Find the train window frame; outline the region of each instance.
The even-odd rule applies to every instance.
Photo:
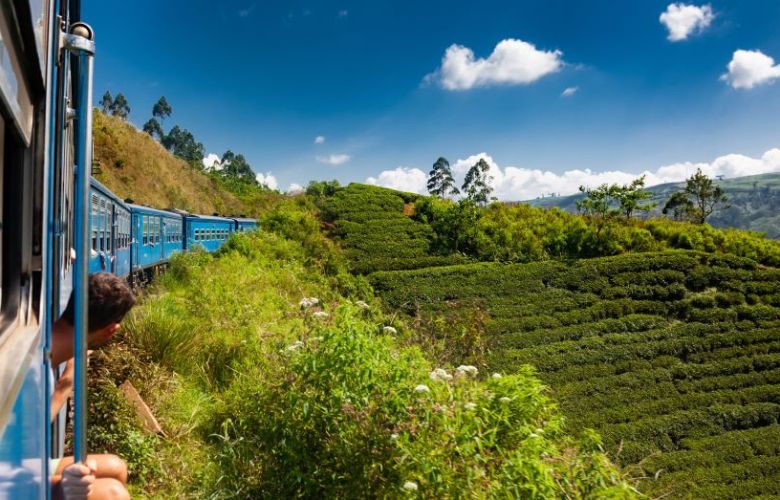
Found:
[[[145,245],[144,246],[148,244],[148,216],[144,215],[142,217],[142,245]]]
[[[110,252],[113,250],[113,240],[115,236],[115,233],[113,225],[113,203],[110,199],[107,202],[107,251]]]

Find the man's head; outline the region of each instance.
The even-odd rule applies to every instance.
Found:
[[[109,273],[98,273],[89,276],[88,311],[88,342],[91,347],[95,347],[107,342],[118,329],[121,321],[135,303],[135,296],[125,280]],[[74,316],[75,310],[74,297],[72,294],[68,304],[60,319],[72,327],[74,324]]]

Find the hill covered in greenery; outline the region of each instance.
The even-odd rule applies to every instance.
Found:
[[[780,244],[755,233],[660,219],[599,219],[551,209],[495,204],[483,207],[420,196],[406,202],[409,195],[371,187],[350,185],[333,196],[354,233],[363,235],[357,242],[337,235],[356,271],[365,273],[388,313],[400,314],[415,325],[415,341],[441,363],[466,360],[483,370],[510,373],[533,366],[561,406],[563,415],[575,430],[596,429],[603,437],[607,451],[635,477],[644,477],[639,488],[651,494],[703,498],[740,498],[778,494],[780,454],[777,423],[780,418],[780,357]],[[399,268],[392,259],[376,259],[390,242],[403,240],[402,222],[387,225],[371,222],[404,216],[419,226],[415,258],[464,259],[470,264]],[[385,216],[377,206],[365,204],[368,191],[385,200]],[[322,213],[335,228],[340,225],[338,214],[325,208]],[[367,214],[361,222],[348,214]],[[327,198],[319,206],[329,207]]]
[[[126,321],[118,347],[95,354],[91,368],[89,450],[117,452],[130,462],[132,491],[138,496],[216,498],[367,497],[390,498],[632,498],[637,494],[601,450],[598,438],[589,433],[570,435],[551,396],[529,369],[491,376],[467,364],[437,364],[414,342],[407,322],[384,313],[364,278],[347,274],[341,252],[323,236],[305,197],[287,202],[264,216],[264,232],[233,235],[217,255],[196,252],[177,257],[168,272]],[[167,436],[144,436],[116,387],[127,378],[138,388],[158,418]]]
[[[93,131],[94,151],[93,175],[122,199],[130,198],[136,203],[164,209],[177,208],[195,213],[256,216],[279,200],[279,195],[269,190],[239,182],[234,182],[203,172],[200,168],[173,155],[147,133],[140,131],[117,116],[109,116],[95,109]]]
[[[766,233],[770,238],[780,239],[780,173],[769,173],[758,175],[719,180],[717,184],[727,193],[730,207],[715,211],[708,221],[713,227],[744,229]],[[540,198],[524,202],[533,206],[546,208],[557,207],[572,213],[577,213],[576,202],[584,198],[583,193],[569,196]],[[684,183],[668,183],[647,188],[653,195],[650,200],[656,204],[656,208],[650,213],[654,216],[659,216],[664,205],[674,192],[680,191],[684,187]]]

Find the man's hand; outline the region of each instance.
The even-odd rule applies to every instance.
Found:
[[[63,372],[57,380],[55,389],[58,391],[66,392],[69,396],[74,384],[75,361],[72,357],[71,359],[67,361],[66,366]]]
[[[91,492],[95,479],[94,471],[96,470],[96,463],[92,460],[87,460],[87,466],[80,463],[74,463],[64,469],[61,476],[61,484],[64,497],[67,500],[85,500]]]

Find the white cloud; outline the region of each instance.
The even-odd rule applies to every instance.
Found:
[[[668,30],[668,40],[675,42],[685,40],[692,34],[700,33],[710,26],[715,16],[713,12],[712,8],[709,4],[701,6],[689,5],[681,3],[673,3],[668,6],[666,11],[661,14],[659,20]]]
[[[315,137],[314,142],[316,144],[324,144],[326,140],[325,136],[320,135]]]
[[[264,174],[259,172],[256,175],[256,179],[258,183],[267,187],[272,190],[276,190],[278,186],[278,182],[276,178],[269,172]]]
[[[316,156],[316,160],[319,162],[331,165],[340,165],[347,162],[351,159],[351,156],[346,154],[333,154],[326,156]]]
[[[216,154],[212,153],[204,157],[202,161],[205,170],[209,171],[210,170],[214,170],[218,171],[223,169],[224,167],[221,162],[221,158]]]
[[[756,86],[770,83],[776,79],[780,78],[780,64],[776,64],[773,58],[757,50],[753,51],[747,50],[736,50],[733,55],[732,59],[727,66],[728,72],[721,76],[721,80],[725,81],[735,89],[750,89]]]
[[[305,188],[302,186],[296,183],[291,183],[287,189],[286,193],[289,195],[301,194],[301,193],[305,192]]]
[[[421,170],[417,168],[410,168],[400,166],[393,170],[387,170],[382,172],[376,177],[370,177],[366,179],[366,183],[394,189],[402,191],[413,192],[423,194],[427,193],[426,189],[427,175]]]
[[[457,185],[461,184],[468,169],[480,159],[484,159],[490,167],[489,173],[493,178],[494,195],[501,200],[511,201],[532,199],[552,193],[567,195],[576,193],[581,185],[594,187],[605,183],[614,183],[625,184],[642,175],[646,175],[646,185],[650,186],[670,182],[681,182],[692,175],[699,168],[707,175],[713,178],[720,175],[729,178],[773,172],[780,172],[780,147],[766,151],[759,159],[738,154],[723,155],[710,162],[683,162],[662,166],[653,171],[634,173],[617,170],[594,172],[588,169],[576,169],[559,173],[513,166],[501,167],[485,152],[455,161],[451,166]],[[394,170],[383,171],[376,177],[369,177],[365,182],[372,184],[419,193],[426,193],[427,175],[419,168],[399,167]]]
[[[574,86],[576,87],[567,87],[561,94],[562,97],[570,97],[572,96],[578,91],[579,87]]]
[[[474,52],[470,48],[455,44],[451,45],[445,52],[440,69],[426,77],[425,81],[436,81],[444,88],[450,90],[465,90],[477,87],[502,84],[509,85],[529,84],[551,73],[557,72],[563,67],[562,52],[558,50],[550,51],[538,50],[533,44],[517,39],[505,39],[498,43],[488,58],[475,58]]]

